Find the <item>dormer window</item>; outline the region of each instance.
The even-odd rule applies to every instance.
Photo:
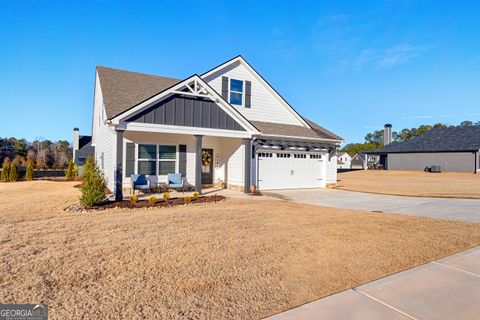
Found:
[[[243,105],[244,95],[244,81],[235,79],[230,79],[229,91],[230,103],[233,105],[238,105],[242,106]]]

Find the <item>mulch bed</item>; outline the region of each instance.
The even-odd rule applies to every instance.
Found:
[[[79,204],[73,205],[67,208],[66,207],[66,211],[77,212],[97,210],[114,209],[130,209],[163,208],[196,204],[200,204],[213,203],[221,201],[225,201],[226,197],[219,195],[213,195],[209,196],[201,196],[197,198],[191,197],[190,201],[185,201],[183,197],[170,199],[167,202],[163,199],[159,199],[156,203],[152,203],[147,200],[138,200],[137,202],[133,202],[128,200],[119,201],[119,202],[110,201],[99,205],[82,207],[84,206]]]

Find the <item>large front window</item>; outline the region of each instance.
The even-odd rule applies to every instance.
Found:
[[[167,145],[138,144],[138,174],[153,175],[166,175],[170,173],[175,173],[176,165],[176,146]]]
[[[230,80],[230,103],[234,105],[243,105],[244,82],[244,81],[241,80],[231,79]]]

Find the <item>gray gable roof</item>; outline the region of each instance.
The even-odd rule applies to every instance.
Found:
[[[308,128],[303,126],[286,124],[276,123],[257,121],[250,121],[263,135],[281,136],[300,137],[318,139],[341,140],[343,139],[339,137],[309,120],[305,119],[312,128]]]
[[[122,70],[98,66],[97,71],[101,87],[107,118],[110,119],[126,111],[136,105],[146,100],[183,80],[178,79],[163,77]]]
[[[368,153],[407,153],[430,152],[451,152],[472,151],[476,151],[480,150],[480,126],[457,126],[459,127],[434,128],[419,136],[415,137],[408,141],[391,143],[383,148],[368,151]]]
[[[163,91],[182,81],[181,79],[170,78],[140,73],[105,67],[98,66],[97,71],[102,91],[103,101],[108,119],[111,119]],[[304,126],[255,121],[250,121],[254,126],[264,134],[322,139],[335,140],[343,140],[342,138],[329,131],[310,120],[302,117],[311,128],[304,127]]]

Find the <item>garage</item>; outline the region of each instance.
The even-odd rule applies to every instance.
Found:
[[[286,189],[307,188],[312,188],[325,187],[326,181],[325,163],[326,159],[326,154],[317,152],[297,152],[275,151],[261,151],[257,153],[257,172],[258,180],[257,185],[260,190]]]

